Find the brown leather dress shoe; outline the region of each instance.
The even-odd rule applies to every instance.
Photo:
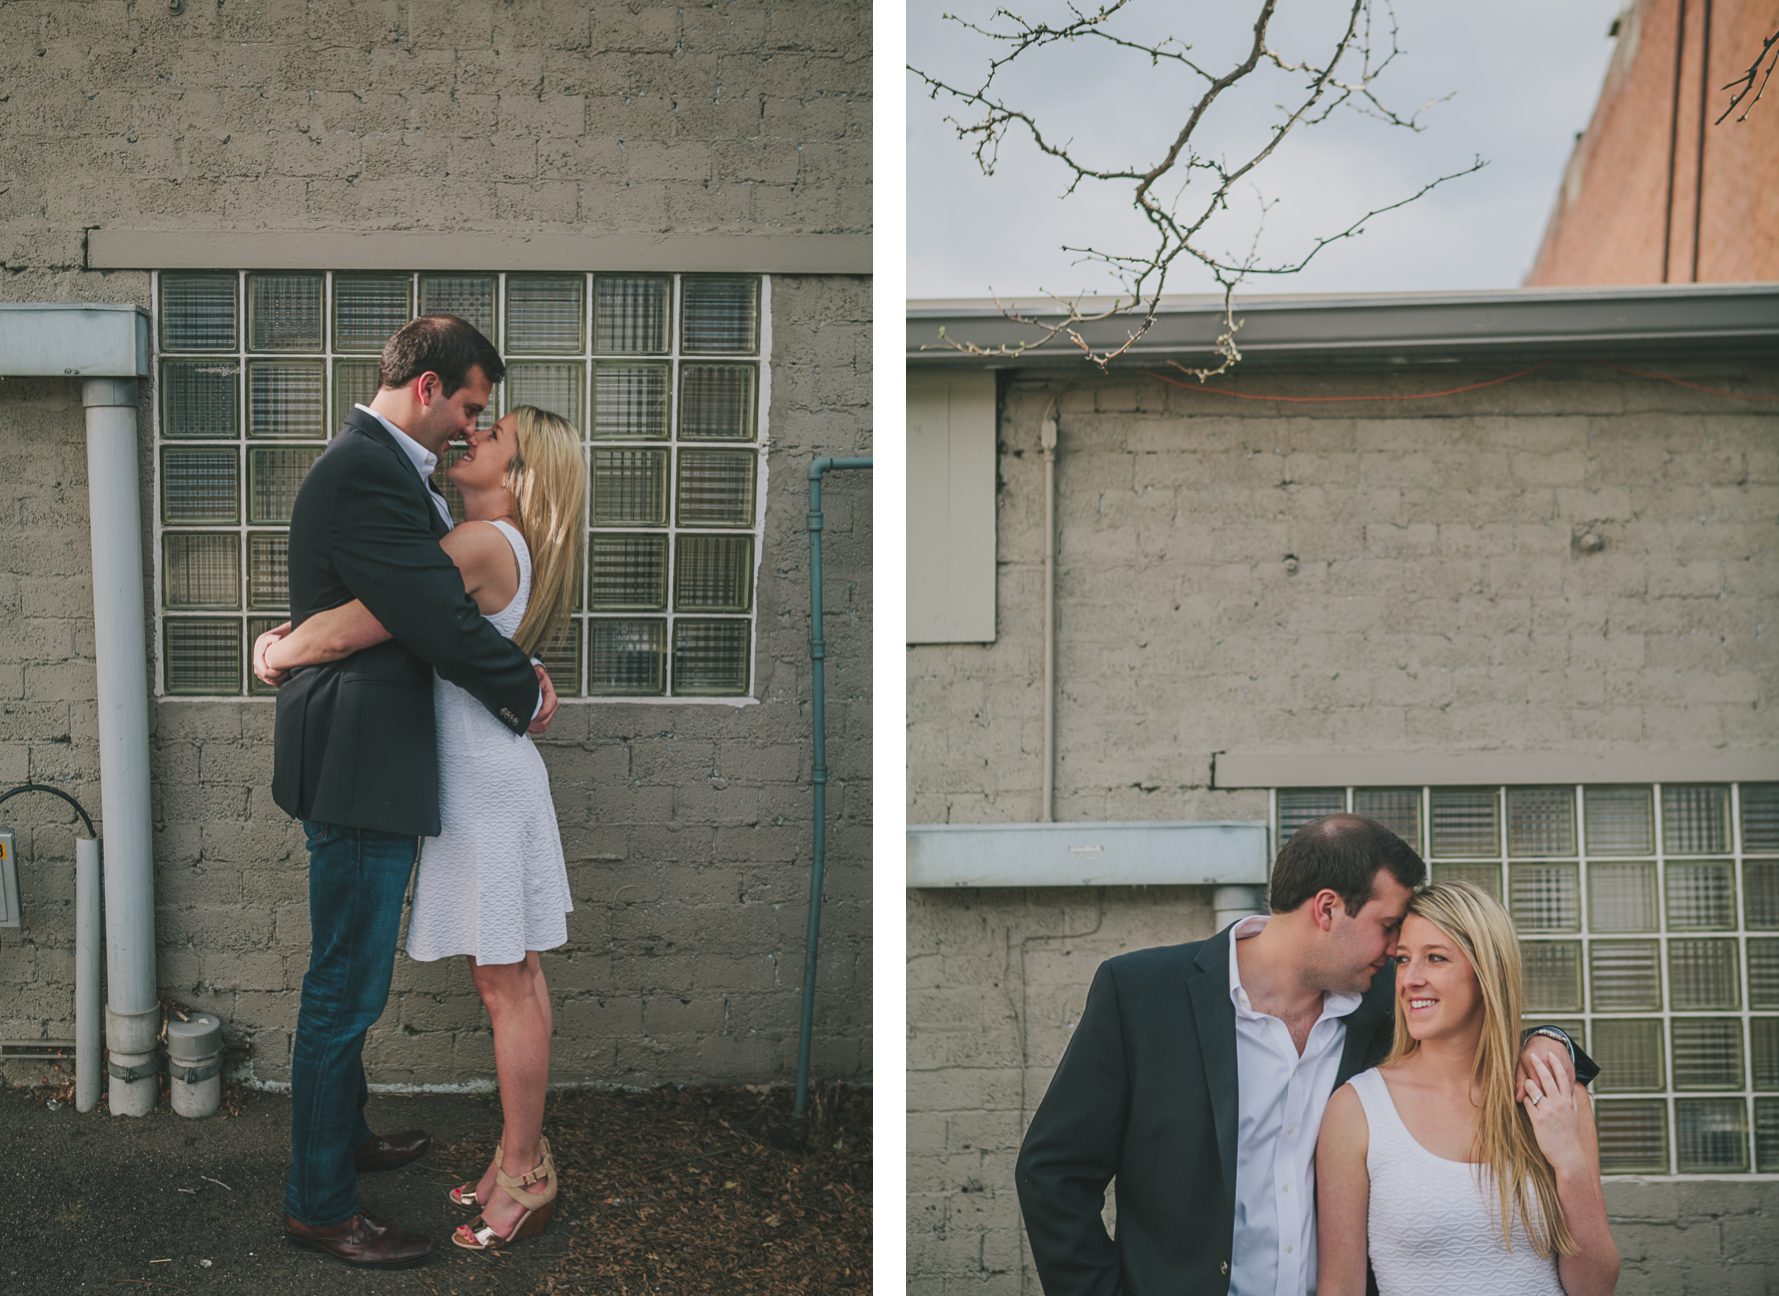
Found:
[[[342,1223],[323,1227],[307,1225],[286,1214],[284,1221],[286,1237],[295,1244],[322,1251],[350,1264],[371,1267],[398,1267],[418,1263],[432,1251],[432,1243],[427,1237],[379,1220],[365,1211]]]
[[[390,1170],[415,1160],[429,1150],[430,1136],[423,1130],[407,1130],[388,1136],[372,1135],[355,1150],[355,1165],[359,1174]]]

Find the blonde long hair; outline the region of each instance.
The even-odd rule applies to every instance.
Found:
[[[1517,1212],[1539,1257],[1574,1254],[1578,1247],[1567,1226],[1557,1192],[1554,1169],[1539,1148],[1528,1118],[1515,1096],[1524,992],[1519,945],[1510,918],[1497,900],[1473,884],[1464,881],[1433,885],[1413,896],[1406,912],[1427,919],[1463,951],[1479,984],[1483,1021],[1474,1064],[1474,1081],[1482,1096],[1472,1156],[1498,1189],[1502,1240],[1511,1249],[1512,1217]],[[1400,1061],[1417,1051],[1419,1044],[1408,1032],[1401,996],[1396,997],[1393,1046],[1384,1066]],[[1538,1217],[1528,1208],[1533,1198],[1538,1202]]]
[[[532,582],[528,606],[513,639],[522,650],[535,656],[558,632],[571,611],[578,589],[582,562],[586,473],[578,433],[564,418],[528,404],[511,410],[516,417],[517,451],[505,479],[515,522],[531,552]]]

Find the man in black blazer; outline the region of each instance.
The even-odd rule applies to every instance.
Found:
[[[1038,1275],[1048,1296],[1131,1296],[1310,1291],[1315,1279],[1314,1148],[1323,1110],[1335,1087],[1383,1059],[1393,1038],[1394,941],[1413,889],[1425,883],[1426,867],[1414,850],[1382,826],[1354,815],[1334,815],[1308,823],[1282,848],[1271,875],[1271,917],[1244,919],[1207,940],[1119,955],[1098,968],[1083,1013],[1021,1146],[1015,1182]],[[1116,1177],[1117,1232],[1108,1237],[1101,1216],[1106,1185]],[[1526,1046],[1571,1065],[1568,1041],[1537,1037]]]
[[[363,1116],[367,1090],[361,1058],[364,1035],[386,1007],[402,903],[422,837],[440,832],[438,765],[433,706],[434,672],[468,691],[515,732],[541,731],[556,706],[546,673],[484,619],[438,541],[452,524],[429,477],[446,445],[475,426],[505,368],[492,344],[464,320],[428,315],[406,324],[385,345],[373,402],[356,407],[299,488],[290,524],[289,571],[293,623],[358,598],[395,638],[336,662],[294,671],[281,684],[276,707],[273,793],[278,806],[303,821],[309,851],[312,946],[292,1055],[292,1160],[284,1207],[288,1237],[355,1264],[394,1265],[417,1262],[430,1251],[430,1240],[370,1216],[357,1201],[356,1174],[401,1165],[425,1152],[428,1137],[418,1130],[383,1138],[371,1134]]]

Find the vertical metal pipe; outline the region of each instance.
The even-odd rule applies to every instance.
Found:
[[[100,844],[93,838],[76,839],[75,1023],[76,1111],[83,1113],[94,1110],[99,1100],[103,1017],[101,987],[102,914]]]
[[[809,466],[810,496],[808,527],[810,534],[812,701],[813,748],[812,759],[813,810],[812,865],[801,1008],[793,1124],[798,1139],[805,1135],[813,1019],[813,1003],[819,942],[820,914],[824,872],[827,767],[825,757],[825,642],[822,629],[821,538],[823,527],[820,492],[822,474],[830,470],[871,468],[872,459],[866,458],[819,458]]]
[[[1219,931],[1243,917],[1267,912],[1264,899],[1265,888],[1261,886],[1241,885],[1219,885],[1212,890],[1213,929]]]
[[[1055,649],[1056,501],[1055,468],[1058,428],[1054,405],[1043,421],[1041,429],[1042,454],[1044,466],[1045,526],[1043,644],[1043,694],[1041,822],[1054,821],[1055,783],[1055,722],[1056,716]]]
[[[159,1085],[154,1058],[161,1020],[155,964],[145,625],[136,425],[137,385],[135,379],[85,379],[82,392],[86,412],[102,808],[107,990],[106,1036],[110,1059],[110,1111],[115,1115],[146,1115],[155,1105]]]

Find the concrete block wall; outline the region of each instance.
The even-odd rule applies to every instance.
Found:
[[[1521,380],[1440,401],[1280,406],[1201,395],[1137,376],[1075,383],[1020,377],[1004,381],[999,435],[997,641],[909,648],[909,822],[1019,822],[1039,817],[1043,511],[1039,421],[1058,395],[1057,819],[1171,819],[1188,793],[1208,786],[1213,752],[1682,750],[1779,747],[1779,673],[1766,643],[1771,602],[1779,592],[1779,459],[1774,408],[1623,375],[1603,367],[1552,367]],[[1244,387],[1276,395],[1408,395],[1499,375],[1501,370],[1295,375],[1249,371]],[[1668,366],[1688,381],[1735,390],[1762,389],[1758,365]]]
[[[81,265],[86,229],[371,229],[722,233],[862,233],[870,228],[870,6],[809,1],[592,6],[572,0],[377,0],[345,5],[313,0],[190,0],[181,14],[148,0],[20,0],[7,6],[9,30],[0,58],[9,96],[0,102],[0,262],[15,270]]]
[[[1211,787],[1215,753],[1759,750],[1779,749],[1779,661],[1768,647],[1779,580],[1779,417],[1766,407],[1588,366],[1555,365],[1518,381],[1443,400],[1280,406],[1187,393],[1147,377],[1003,377],[998,435],[996,642],[908,648],[909,822],[1022,823],[1040,817],[1043,498],[1038,425],[1053,398],[1059,402],[1056,818],[1063,820],[1265,819],[1266,792]],[[1132,948],[1204,938],[1213,924],[1206,889],[908,891],[908,1273],[914,1293],[1038,1293],[1012,1190],[1012,1160],[1103,957]],[[1779,1204],[1774,1182],[1614,1182],[1609,1195],[1626,1264],[1620,1291],[1656,1294],[1772,1282],[1777,1247],[1752,1222]],[[1298,396],[1407,395],[1497,376],[1502,370],[1283,373],[1254,369],[1233,380],[1246,391]],[[1759,367],[1729,361],[1660,366],[1702,386],[1763,391]]]
[[[180,16],[157,4],[26,3],[7,8],[16,38],[0,46],[0,175],[0,300],[149,302],[147,273],[83,269],[83,230],[94,228],[867,234],[870,208],[869,9],[850,5],[786,4],[591,7],[566,0],[349,5],[194,0]],[[812,834],[807,466],[816,457],[871,452],[869,279],[786,274],[773,277],[766,524],[758,579],[754,706],[566,703],[541,747],[552,776],[576,906],[567,947],[546,961],[557,1001],[555,1083],[788,1082],[795,1068]],[[222,1015],[239,1072],[261,1083],[284,1081],[308,943],[306,871],[300,831],[270,801],[270,703],[151,703],[159,971],[163,995]],[[83,423],[75,381],[0,381],[0,443],[10,464],[0,526],[0,789],[29,779],[57,784],[100,813]],[[871,474],[831,474],[824,489],[829,837],[813,1067],[818,1078],[868,1079],[870,1018]],[[20,831],[26,928],[0,935],[0,1039],[72,1037],[72,817],[58,801],[31,795],[0,806],[0,822]],[[366,1046],[374,1083],[487,1085],[493,1078],[491,1039],[463,965],[399,963],[391,1005]],[[151,481],[153,383],[142,385],[143,482]],[[17,1063],[4,1074],[30,1080],[42,1068]]]

